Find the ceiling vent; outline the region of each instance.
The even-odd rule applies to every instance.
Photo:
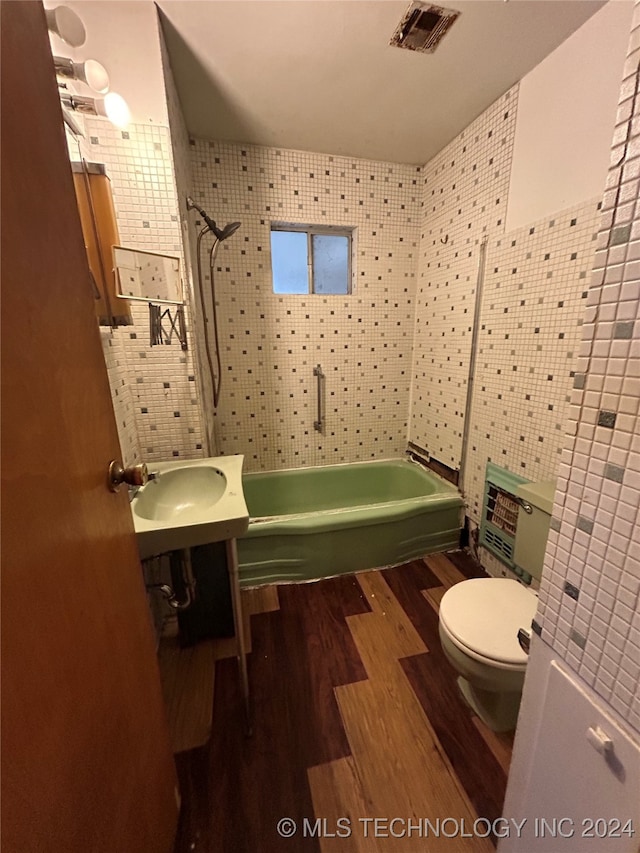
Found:
[[[444,36],[459,16],[461,12],[414,0],[409,7],[395,31],[391,39],[390,44],[398,47],[425,53],[433,53]]]

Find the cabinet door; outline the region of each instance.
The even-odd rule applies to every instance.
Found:
[[[526,816],[521,839],[511,837],[499,846],[498,850],[513,853],[635,853],[640,849],[640,744],[614,722],[601,704],[553,660],[548,669],[548,677],[540,701],[542,705],[537,732],[523,747],[523,756],[514,755],[514,760],[531,761],[529,776],[524,790],[518,793],[520,820]],[[598,736],[610,738],[613,747],[608,751],[598,751]]]

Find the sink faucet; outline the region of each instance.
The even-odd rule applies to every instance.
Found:
[[[128,484],[128,494],[130,503],[134,499],[139,491],[146,483],[144,484]],[[159,472],[155,471],[153,472],[148,472],[147,475],[146,482],[149,482],[153,480],[156,480],[160,477]]]

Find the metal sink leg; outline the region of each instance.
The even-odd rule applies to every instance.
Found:
[[[236,539],[226,540],[226,550],[232,600],[236,643],[236,650],[238,659],[242,693],[245,713],[247,734],[251,735],[252,731],[251,724],[250,699],[247,667],[243,617],[239,576],[239,568]]]

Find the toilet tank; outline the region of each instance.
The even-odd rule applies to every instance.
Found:
[[[523,484],[517,487],[516,494],[520,502],[515,540],[514,563],[521,571],[527,573],[538,580],[541,578],[545,552],[553,506],[553,502],[556,484],[556,480]]]

